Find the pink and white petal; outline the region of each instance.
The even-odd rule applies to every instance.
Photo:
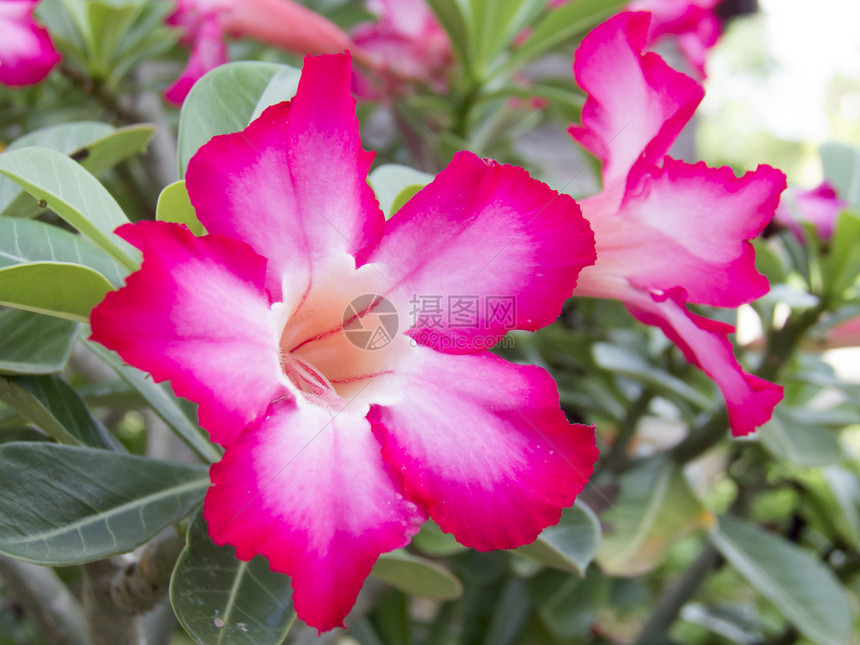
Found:
[[[382,460],[379,446],[365,417],[345,412],[338,415],[313,405],[300,407],[286,401],[274,407],[260,427],[245,432],[210,469],[212,484],[204,503],[204,515],[215,543],[234,545],[239,559],[249,560],[261,553],[269,560],[272,569],[292,576],[294,606],[301,620],[322,631],[341,626],[379,554],[405,546],[427,517],[415,504],[405,499],[397,475]]]
[[[0,32],[3,36],[0,46],[0,83],[10,86],[22,86],[34,84],[43,80],[60,60],[60,56],[53,44],[47,30],[37,24],[33,18],[33,11],[37,2],[30,0],[16,0],[11,2],[0,2]]]
[[[126,362],[151,373],[156,382],[171,380],[176,393],[198,403],[200,423],[217,443],[228,446],[244,427],[263,415],[272,399],[283,394],[276,324],[264,286],[265,261],[244,244],[221,236],[194,237],[184,226],[159,222],[143,222],[118,228],[117,233],[144,252],[142,269],[128,277],[125,287],[110,293],[91,313],[92,339],[116,351]]]
[[[794,231],[798,239],[805,240],[800,222],[807,222],[814,225],[820,238],[827,241],[832,237],[836,222],[842,211],[848,208],[849,204],[838,196],[833,186],[826,181],[816,188],[809,190],[793,187],[787,189],[776,212],[775,220]]]
[[[195,83],[204,75],[211,70],[227,62],[228,58],[223,32],[217,15],[205,17],[198,31],[194,36],[193,44],[188,63],[183,71],[174,83],[165,92],[165,99],[176,105],[181,105]]]
[[[571,126],[569,132],[574,138],[603,161],[604,185],[627,178],[629,185],[636,182],[640,173],[661,159],[693,114],[704,94],[702,87],[694,80],[672,69],[664,60],[654,53],[643,53],[648,43],[649,13],[624,13],[613,17],[597,27],[583,40],[575,55],[574,72],[577,82],[588,94],[582,113],[582,126]]]
[[[593,427],[569,424],[559,406],[559,394],[551,377],[542,368],[512,364],[488,352],[471,355],[447,355],[425,347],[417,347],[415,363],[403,375],[403,402],[389,407],[375,406],[368,415],[383,446],[383,459],[402,475],[406,495],[423,506],[444,531],[452,533],[462,544],[481,550],[513,548],[533,541],[543,528],[557,523],[562,509],[571,505],[587,483],[598,455]]]
[[[390,219],[382,242],[358,261],[375,263],[389,282],[389,294],[408,300],[436,297],[441,310],[433,324],[420,320],[420,309],[410,334],[446,352],[467,353],[485,349],[512,328],[534,330],[554,322],[575,285],[580,270],[594,262],[594,239],[590,228],[573,199],[532,178],[521,168],[481,159],[469,152],[459,152],[444,170]],[[474,319],[458,315],[458,309],[467,297],[478,303]],[[514,305],[508,319],[491,305],[502,302]]]
[[[580,284],[584,284],[594,274],[623,276],[644,289],[666,291],[674,287],[684,287],[690,302],[732,307],[751,301],[767,292],[769,285],[767,279],[756,271],[754,249],[748,240],[757,236],[772,219],[785,185],[785,176],[778,170],[763,165],[739,178],[728,168],[709,168],[703,163],[692,165],[666,157],[662,168],[652,168],[643,175],[638,185],[627,194],[617,214],[602,196],[582,201],[583,211],[594,227],[598,248],[598,263],[584,271]]]
[[[294,101],[270,107],[243,131],[215,137],[200,149],[188,164],[186,182],[192,203],[207,230],[244,241],[269,260],[268,288],[277,296],[284,278],[289,277],[294,290],[299,283],[309,285],[314,266],[338,251],[355,255],[360,249],[379,240],[385,220],[366,178],[373,155],[361,149],[354,100],[350,94],[350,59],[348,55],[307,57]]]
[[[745,372],[734,357],[732,347],[727,335],[735,330],[732,326],[692,314],[687,310],[682,289],[675,289],[660,295],[641,293],[630,298],[626,303],[630,312],[641,322],[659,327],[681,349],[688,361],[698,366],[720,387],[726,402],[731,430],[734,436],[743,436],[751,433],[770,419],[774,408],[783,399],[783,387]]]

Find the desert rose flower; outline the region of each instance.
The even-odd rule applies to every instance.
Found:
[[[553,322],[583,267],[594,262],[593,237],[574,200],[529,177],[524,170],[462,153],[386,223],[366,179],[373,155],[362,149],[350,86],[351,69],[348,55],[307,58],[295,99],[269,108],[244,131],[211,139],[189,162],[186,187],[208,235],[196,238],[183,226],[154,221],[120,227],[119,234],[143,251],[143,267],[92,311],[92,337],[199,405],[200,423],[226,451],[213,467],[203,513],[214,541],[235,546],[240,559],[266,555],[273,569],[292,576],[294,607],[303,620],[323,631],[341,625],[379,554],[406,545],[428,516],[464,544],[482,550],[516,547],[531,541],[571,504],[588,480],[597,456],[593,428],[566,422],[553,379],[541,368],[512,364],[483,349],[512,328],[533,330]],[[453,320],[452,297],[479,297],[471,325],[435,324]],[[410,304],[421,298],[438,299],[440,319],[422,314],[410,325]],[[502,296],[510,299],[509,319],[498,318],[485,302]]]
[[[176,9],[167,22],[183,29],[181,42],[191,47],[189,62],[177,80],[165,93],[166,98],[174,104],[181,104],[195,82],[208,71],[228,61],[225,36],[247,37],[293,53],[306,54],[334,53],[350,48],[350,39],[336,25],[318,14],[291,0],[176,0]]]
[[[786,184],[784,174],[766,165],[739,178],[728,168],[711,168],[702,163],[688,165],[665,154],[705,94],[699,83],[669,67],[657,54],[644,52],[649,37],[649,13],[623,13],[598,26],[583,41],[575,56],[574,71],[578,83],[588,94],[580,126],[571,127],[570,134],[603,161],[604,190],[582,202],[582,210],[594,230],[598,256],[596,264],[582,272],[574,295],[619,299],[639,321],[660,327],[691,361],[711,377],[724,393],[732,432],[744,436],[767,421],[782,396],[782,388],[745,372],[735,359],[728,337],[733,327],[689,312],[687,302],[733,308],[766,294],[769,281],[755,270],[753,246],[748,242],[770,222]]]
[[[454,59],[450,42],[447,35],[424,0],[370,0],[367,4],[369,10],[379,16],[377,21],[358,26],[352,33],[353,40],[364,52],[368,62],[373,69],[373,74],[356,74],[355,89],[360,97],[374,100],[401,93],[409,83],[424,83],[438,92],[447,91],[447,76]]]
[[[0,0],[0,73],[0,83],[10,86],[22,86],[34,84],[43,80],[60,60],[60,56],[53,44],[47,31],[35,22],[33,15],[38,0]]]
[[[792,230],[800,241],[805,241],[805,236],[802,229],[801,223],[811,223],[816,229],[819,237],[823,240],[828,240],[832,238],[837,218],[844,209],[848,208],[849,204],[838,196],[834,187],[826,181],[812,191],[792,186],[787,189],[776,212],[775,220]]]

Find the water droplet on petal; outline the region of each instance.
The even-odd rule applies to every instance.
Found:
[[[219,617],[215,617],[213,621],[214,626],[218,629],[220,629],[224,628],[225,624],[224,620]]]
[[[399,501],[403,500],[403,497],[400,493],[396,494],[396,499]]]

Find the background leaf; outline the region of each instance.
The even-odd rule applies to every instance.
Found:
[[[184,517],[201,501],[209,483],[206,467],[179,464],[101,450],[33,442],[3,444],[0,450],[0,552],[25,561],[50,565],[82,563],[129,551],[148,540],[170,524]]]
[[[295,620],[291,599],[290,580],[287,576],[272,572],[266,560],[259,555],[248,563],[237,559],[233,547],[217,547],[208,536],[206,523],[199,513],[189,526],[186,546],[178,560],[170,583],[170,599],[177,617],[185,630],[198,642],[210,645],[277,645],[281,643]]]
[[[129,221],[108,191],[89,173],[68,157],[58,152],[44,148],[26,148],[0,154],[0,172],[14,181],[35,198],[41,200],[61,217],[111,255],[129,270],[136,270],[140,253],[112,232],[119,226]]]
[[[184,224],[197,236],[206,235],[206,229],[199,221],[187,191],[184,180],[180,180],[165,187],[159,195],[156,210],[156,220]]]
[[[63,369],[74,346],[78,331],[79,325],[73,322],[53,317],[13,309],[0,312],[0,374],[47,374],[57,372]]]
[[[729,516],[723,516],[710,536],[714,545],[748,582],[778,607],[787,620],[813,641],[822,645],[844,645],[849,642],[851,631],[851,614],[846,594],[832,572],[808,552],[780,537],[771,534],[751,524]]]
[[[25,419],[62,444],[113,449],[122,449],[121,444],[92,414],[74,390],[59,377],[52,375],[36,376],[0,377],[0,400],[15,410]]]
[[[457,598],[463,594],[463,585],[456,576],[439,564],[413,555],[401,550],[382,554],[373,568],[371,575],[406,593],[419,597],[437,600],[449,600]]]
[[[580,500],[572,508],[563,510],[560,522],[554,526],[547,527],[533,543],[519,548],[515,552],[555,568],[584,576],[587,568],[596,555],[601,537],[600,523],[593,512]]]

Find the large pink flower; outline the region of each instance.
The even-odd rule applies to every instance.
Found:
[[[583,267],[594,262],[593,235],[573,200],[530,178],[524,170],[463,153],[386,223],[366,179],[373,155],[362,149],[351,95],[348,56],[308,57],[294,101],[271,107],[243,132],[215,137],[191,159],[186,177],[190,198],[210,235],[195,238],[185,227],[156,221],[123,226],[118,233],[143,251],[143,267],[92,312],[92,337],[199,405],[200,423],[227,451],[213,468],[203,512],[215,542],[234,545],[240,559],[265,554],[273,569],[292,575],[295,608],[302,619],[322,630],[341,624],[379,553],[406,545],[428,515],[465,545],[484,550],[515,547],[533,540],[544,527],[555,523],[585,485],[597,455],[592,428],[569,424],[561,411],[555,383],[543,369],[511,364],[482,349],[512,328],[533,330],[553,322]],[[414,302],[432,301],[408,329]],[[464,310],[475,318],[463,326]],[[461,308],[476,299],[478,308]]]
[[[307,54],[335,53],[350,48],[349,38],[336,25],[320,15],[291,0],[176,0],[176,11],[168,18],[169,23],[182,28],[183,32],[181,42],[191,47],[191,54],[187,65],[177,80],[164,94],[171,103],[181,104],[195,82],[207,72],[228,61],[224,34],[250,38],[294,53]]]
[[[825,181],[815,189],[807,190],[792,186],[785,193],[774,218],[781,224],[791,229],[802,242],[805,238],[802,228],[801,223],[809,223],[813,225],[822,240],[828,240],[832,237],[838,216],[849,207],[849,203],[840,198],[832,185]]]
[[[39,0],[0,0],[0,73],[0,83],[11,86],[21,86],[34,84],[43,80],[61,59],[53,44],[47,31],[33,20],[33,12]]]
[[[739,178],[729,169],[687,164],[665,154],[704,96],[699,83],[672,69],[655,53],[644,53],[649,32],[649,13],[623,13],[599,26],[583,41],[575,57],[574,72],[579,85],[590,94],[583,109],[583,125],[570,127],[570,134],[603,161],[604,190],[582,202],[583,212],[594,229],[598,255],[597,263],[582,272],[575,295],[620,299],[638,320],[660,327],[683,351],[687,359],[705,371],[720,387],[726,399],[733,434],[745,435],[768,420],[782,396],[782,388],[742,371],[728,339],[732,327],[688,312],[687,302],[734,308],[768,292],[768,281],[755,270],[753,246],[747,241],[757,235],[772,218],[786,181],[782,173],[765,165]]]
[[[361,47],[374,71],[373,75],[358,74],[354,88],[362,98],[377,99],[400,93],[408,82],[425,83],[438,92],[445,92],[447,88],[447,77],[454,60],[450,42],[446,33],[424,0],[368,0],[368,8],[379,16],[377,21],[358,26],[353,33],[353,39],[357,46]]]

